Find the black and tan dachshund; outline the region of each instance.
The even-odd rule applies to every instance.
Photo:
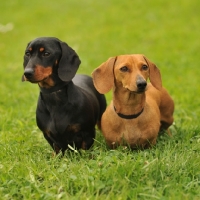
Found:
[[[22,81],[28,81],[32,83],[39,83],[40,91],[36,113],[36,119],[39,129],[43,132],[44,136],[56,153],[62,152],[64,155],[64,151],[72,147],[76,149],[89,149],[93,144],[95,136],[95,127],[96,123],[100,129],[100,126],[102,113],[105,111],[106,105],[106,101],[104,95],[98,93],[93,84],[92,78],[86,75],[75,75],[81,62],[75,51],[65,43],[56,38],[50,37],[40,37],[30,42],[27,46],[24,57],[24,73],[22,77]]]

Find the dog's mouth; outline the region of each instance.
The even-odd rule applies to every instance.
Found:
[[[32,83],[39,83],[45,81],[49,78],[49,76],[41,79],[35,79],[34,77],[30,78],[28,78],[24,75],[22,79],[22,81],[28,81]]]
[[[51,75],[50,75],[46,77],[41,78],[37,78],[37,79],[33,77],[29,78],[28,79],[25,75],[22,77],[22,81],[28,81],[34,84],[40,84],[38,85],[42,88],[50,88],[54,86],[55,86],[55,82],[52,77]]]
[[[138,94],[144,93],[146,90],[146,88],[142,89],[139,89],[135,92]]]
[[[52,68],[51,66],[47,67],[39,66],[41,65],[36,65],[36,67],[32,68],[27,68],[24,70],[24,74],[22,78],[22,81],[28,81],[32,83],[37,83],[44,82],[49,79],[49,78],[52,74]]]
[[[137,94],[141,94],[145,92],[147,89],[147,88],[142,89],[132,90],[128,88],[126,88],[128,92],[129,91],[131,93]]]

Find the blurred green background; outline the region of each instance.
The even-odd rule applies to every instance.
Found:
[[[1,14],[0,22],[1,26],[0,35],[0,67],[1,78],[0,90],[1,100],[1,111],[9,110],[9,106],[5,102],[13,105],[20,106],[20,99],[25,97],[30,98],[27,102],[26,109],[35,103],[35,98],[38,90],[37,86],[26,83],[21,83],[20,81],[23,70],[22,66],[24,50],[28,42],[37,37],[44,36],[54,36],[66,42],[76,50],[81,59],[82,63],[78,72],[90,74],[93,70],[110,57],[121,54],[125,54],[140,53],[144,54],[160,68],[163,79],[163,84],[169,91],[173,97],[176,103],[177,113],[186,112],[190,116],[198,119],[197,114],[199,111],[199,80],[198,75],[200,70],[199,66],[200,48],[199,35],[200,30],[199,23],[199,2],[196,0],[189,1],[185,0],[181,1],[152,1],[148,0],[142,1],[138,0],[132,1],[94,1],[90,0],[80,1],[75,0],[59,1],[25,1],[21,0],[13,1],[10,0],[1,2],[0,8]],[[10,97],[15,102],[9,102]],[[109,102],[110,96],[107,97]],[[32,100],[30,96],[34,96]]]
[[[142,53],[158,66],[161,71],[163,83],[175,101],[175,125],[172,126],[172,132],[176,140],[181,140],[183,144],[191,139],[194,128],[198,138],[199,136],[200,100],[199,96],[200,92],[199,76],[200,72],[200,11],[200,0],[181,0],[173,1],[165,0],[161,1],[157,0],[131,0],[127,1],[115,0],[108,1],[104,0],[99,1],[91,0],[60,0],[56,1],[38,0],[31,1],[17,0],[7,0],[0,3],[0,143],[1,147],[0,160],[0,181],[11,180],[6,170],[14,163],[19,166],[14,162],[17,156],[23,160],[29,153],[32,161],[38,159],[33,155],[41,156],[48,148],[48,153],[51,151],[49,146],[43,138],[35,123],[35,111],[39,89],[37,85],[26,82],[22,83],[21,78],[23,71],[23,59],[24,51],[28,42],[40,36],[54,36],[67,43],[77,52],[82,62],[77,73],[84,73],[90,75],[93,70],[110,57],[121,54],[129,54]],[[16,171],[16,175],[13,171],[12,177],[19,183],[21,179],[17,179],[24,173]],[[110,93],[106,95],[108,103],[110,102],[112,95]],[[6,194],[5,190],[0,187],[0,192]],[[194,139],[197,144],[200,140]],[[188,145],[188,149],[193,148]],[[173,184],[171,192],[175,186]],[[178,153],[178,157],[182,155]]]

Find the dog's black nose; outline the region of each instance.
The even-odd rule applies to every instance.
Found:
[[[144,90],[146,88],[147,84],[147,82],[143,79],[139,79],[136,81],[137,87],[139,90]]]
[[[34,70],[32,69],[25,69],[24,74],[27,79],[30,79],[34,74]]]

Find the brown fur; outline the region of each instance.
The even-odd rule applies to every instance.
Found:
[[[122,55],[110,58],[96,69],[92,74],[95,87],[99,92],[104,94],[113,89],[113,99],[103,115],[101,124],[102,132],[109,147],[115,148],[119,145],[128,145],[132,148],[147,148],[155,144],[158,134],[161,129],[167,130],[169,126],[173,123],[174,102],[162,85],[161,77],[159,69],[150,61],[145,56],[138,54],[132,55]],[[141,114],[137,117],[132,119],[125,119],[119,116],[118,113],[128,116],[135,114]],[[139,89],[138,83],[142,82],[145,84],[149,77],[150,82],[141,89]]]

